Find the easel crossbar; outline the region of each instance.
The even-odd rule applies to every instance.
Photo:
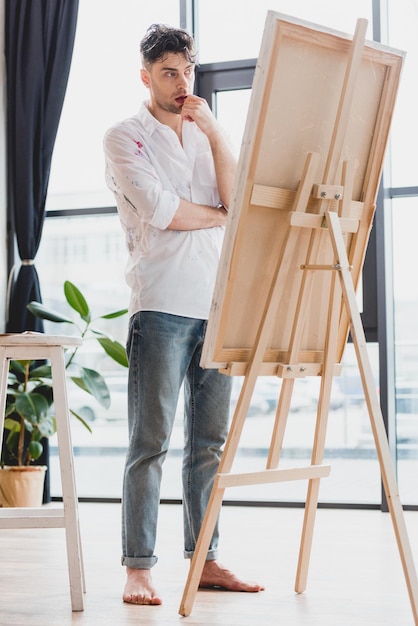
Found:
[[[287,189],[257,184],[253,184],[250,202],[252,206],[260,206],[287,211],[290,211],[294,205],[296,195],[296,191]],[[343,223],[347,224],[347,228],[351,229],[350,222],[354,223],[361,218],[364,208],[364,203],[360,201],[351,200],[349,213]],[[311,220],[310,223],[317,224],[319,215],[312,215],[317,212],[317,204],[318,200],[310,196],[306,208],[306,214],[299,218],[306,221]],[[339,201],[335,199],[328,201],[329,210],[337,211]],[[291,219],[299,219],[294,217],[292,213]]]
[[[225,488],[237,486],[272,483],[308,479],[321,478],[329,476],[331,467],[327,465],[310,465],[312,466],[303,467],[280,469],[273,469],[253,472],[218,474],[217,479],[217,486],[220,488]]]

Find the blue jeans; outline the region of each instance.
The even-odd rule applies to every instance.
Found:
[[[122,564],[132,568],[149,569],[158,561],[154,553],[155,547],[162,467],[167,454],[181,385],[184,381],[185,402],[183,468],[184,556],[192,558],[227,434],[232,379],[213,369],[203,369],[199,366],[207,321],[156,312],[144,311],[131,316],[127,345],[129,364],[128,404],[129,444],[125,467],[122,504]],[[216,559],[219,533],[216,525],[206,559]]]

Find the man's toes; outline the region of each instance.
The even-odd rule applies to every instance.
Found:
[[[123,602],[128,603],[139,605],[158,605],[162,604],[162,599],[157,596],[152,596],[136,594],[128,594],[123,596]]]

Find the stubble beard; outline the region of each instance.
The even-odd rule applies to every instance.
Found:
[[[179,115],[181,114],[182,107],[176,104],[167,101],[163,101],[157,98],[156,103],[159,108],[167,112]]]

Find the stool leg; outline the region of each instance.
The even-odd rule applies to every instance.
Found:
[[[51,364],[55,411],[56,415],[58,447],[60,465],[66,536],[68,563],[72,606],[72,611],[83,611],[83,593],[85,589],[84,572],[81,547],[80,530],[78,512],[78,502],[76,490],[70,427],[66,385],[66,377],[63,348],[54,346],[51,350]]]

